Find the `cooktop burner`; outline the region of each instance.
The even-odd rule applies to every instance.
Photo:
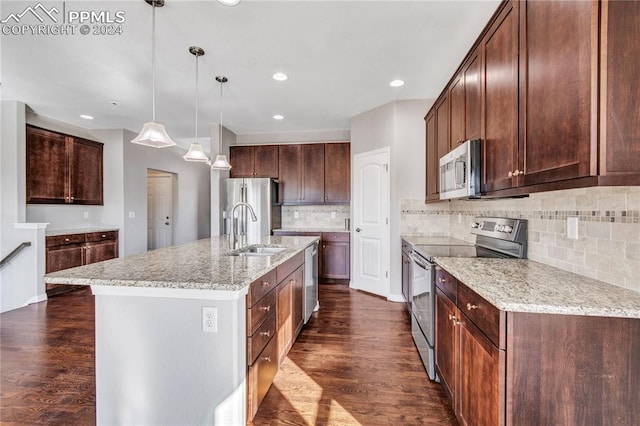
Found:
[[[453,257],[476,258],[508,258],[509,256],[490,250],[480,247],[471,245],[465,246],[425,245],[414,245],[413,249],[426,259],[433,262],[433,257]]]

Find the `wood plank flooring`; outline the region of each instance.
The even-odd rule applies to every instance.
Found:
[[[455,417],[439,384],[429,382],[412,341],[407,313],[402,304],[389,302],[379,297],[352,290],[343,285],[320,285],[321,310],[315,314],[303,330],[284,363],[256,416],[252,425],[456,425]],[[53,297],[47,301],[0,315],[0,423],[8,425],[90,425],[95,424],[94,332],[94,302],[87,289]]]

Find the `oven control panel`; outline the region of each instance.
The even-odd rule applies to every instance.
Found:
[[[498,218],[480,217],[475,219],[470,225],[472,234],[482,235],[500,239],[512,240],[518,229],[524,226],[526,230],[526,220],[506,218]]]

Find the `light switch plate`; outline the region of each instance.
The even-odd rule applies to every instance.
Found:
[[[128,214],[128,218],[132,219],[135,218],[135,211],[129,211]]]

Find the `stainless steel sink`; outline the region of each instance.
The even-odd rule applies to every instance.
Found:
[[[286,249],[286,247],[256,245],[252,245],[235,250],[230,253],[230,256],[251,256],[260,257],[271,256],[275,254],[279,253]]]

